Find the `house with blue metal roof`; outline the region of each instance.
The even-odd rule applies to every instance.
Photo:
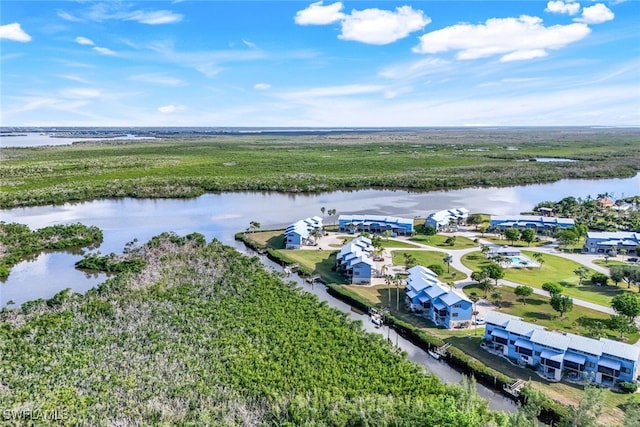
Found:
[[[639,255],[636,248],[640,245],[640,232],[588,232],[586,236],[583,252],[592,253],[606,253],[610,254],[615,252],[617,253],[621,249],[625,249],[628,254],[634,254]]]
[[[336,255],[336,269],[348,277],[352,284],[369,284],[376,270],[374,261],[371,256],[373,249],[370,239],[360,236],[343,246]]]
[[[443,284],[437,279],[437,275],[427,268],[422,266],[416,266],[408,270],[409,275],[406,281],[406,302],[412,312],[419,314],[437,324],[450,328],[470,322],[473,311],[473,303],[463,294]]]
[[[288,226],[285,231],[285,245],[286,249],[298,249],[302,246],[307,245],[313,245],[314,243],[312,236],[315,230],[319,230],[323,228],[322,219],[319,215],[298,221]]]
[[[562,228],[567,228],[575,225],[575,220],[571,218],[564,218],[543,216],[527,215],[514,215],[510,216],[492,215],[490,222],[490,228],[492,229],[503,230],[509,228],[514,228],[523,229],[530,228],[540,232]]]
[[[393,235],[412,235],[414,230],[413,227],[413,219],[404,218],[380,215],[340,215],[338,220],[340,232],[347,232],[353,234],[357,232],[364,232],[376,234],[380,234],[386,231],[390,231]]]
[[[464,224],[468,218],[469,210],[465,208],[456,208],[452,209],[439,211],[429,214],[425,220],[425,226],[431,226],[438,230],[454,225]]]
[[[486,323],[484,340],[490,350],[521,364],[532,366],[543,376],[552,380],[559,381],[564,378],[581,381],[590,381],[610,387],[621,381],[635,382],[638,376],[640,353],[639,347],[604,338],[597,340],[569,333],[548,331],[543,327],[523,321],[518,317],[490,310],[485,316]]]

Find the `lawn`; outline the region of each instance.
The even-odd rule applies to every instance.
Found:
[[[603,267],[608,268],[612,267],[613,266],[625,266],[630,264],[622,261],[610,259],[606,261],[603,259],[598,259],[593,261],[596,264]]]
[[[400,310],[396,310],[396,290],[393,286],[390,290],[384,285],[372,286],[345,285],[345,288],[380,308],[390,306],[390,310],[393,315],[422,329],[429,334],[439,337],[490,367],[511,377],[528,380],[532,387],[543,392],[552,399],[567,405],[575,405],[582,396],[582,388],[573,384],[561,383],[551,383],[537,376],[532,370],[514,365],[502,358],[493,355],[481,349],[480,344],[484,331],[484,327],[479,327],[475,330],[449,330],[434,326],[431,322],[423,318],[407,312],[403,304],[404,290],[400,289]],[[600,419],[601,425],[619,425],[622,421],[624,414],[620,407],[629,399],[629,395],[615,393],[608,391],[606,395],[605,408],[604,412]],[[532,300],[525,307],[519,300],[515,302],[515,295],[511,289],[502,286],[500,290],[506,302],[511,297],[513,306],[523,306],[522,311],[511,314],[519,315],[530,309],[540,310],[541,305],[536,305]],[[588,313],[596,318],[603,315],[598,312]],[[467,291],[481,293],[478,289],[471,287]],[[560,321],[567,323],[572,322],[570,315],[567,320]],[[392,303],[389,306],[389,290]],[[576,307],[572,313],[581,311]],[[570,329],[572,333],[577,333],[576,329]],[[539,323],[546,326],[541,319]],[[508,312],[504,308],[500,311]],[[635,335],[634,340],[639,337]]]
[[[599,337],[604,337],[617,340],[620,333],[607,329],[598,330],[597,323],[604,325],[610,316],[602,312],[575,305],[572,311],[566,313],[561,320],[559,313],[553,310],[549,303],[549,297],[534,294],[525,299],[527,304],[523,304],[522,299],[516,296],[513,288],[503,285],[492,291],[501,293],[501,302],[499,311],[520,317],[527,322],[539,324],[551,330],[557,330],[569,332],[584,336]],[[464,287],[464,291],[468,296],[473,292],[481,296],[483,292],[477,284]],[[637,341],[640,335],[637,333],[629,335],[625,335],[627,343],[633,343]]]
[[[502,239],[498,236],[492,235],[486,235],[482,236],[478,236],[478,237],[491,242],[498,245],[507,245],[517,247],[528,247],[532,246],[535,247],[539,246],[543,246],[550,243],[550,241],[543,238],[530,244],[526,242],[521,240],[517,240],[512,243],[510,240]]]
[[[514,282],[541,289],[543,284],[547,282],[555,282],[563,284],[564,288],[563,294],[573,297],[609,307],[614,296],[624,291],[622,288],[611,286],[594,286],[588,282],[583,282],[582,286],[578,286],[579,280],[574,271],[582,265],[575,262],[555,255],[543,254],[543,263],[541,268],[535,268],[505,269],[505,279]],[[462,264],[475,271],[480,270],[483,265],[487,265],[489,262],[480,251],[465,254],[462,258]],[[533,252],[523,251],[524,256],[532,258]],[[589,269],[589,276],[596,272]]]
[[[449,271],[447,265],[442,259],[448,254],[437,251],[418,251],[416,250],[400,251],[395,250],[391,252],[392,254],[392,263],[395,265],[405,265],[404,253],[406,253],[413,256],[416,260],[417,264],[426,267],[433,264],[441,265],[444,269],[444,273],[438,276],[439,281],[447,283],[453,281],[464,279],[466,277],[463,273],[451,266],[449,266]]]
[[[335,265],[335,251],[309,250],[278,250],[277,253],[290,263],[297,263],[305,268],[318,274],[328,283],[335,283],[342,284],[347,283],[346,278],[332,269]]]
[[[484,331],[484,327],[479,327],[475,330],[449,330],[434,326],[430,321],[410,313],[405,308],[403,303],[404,291],[400,289],[400,311],[396,310],[396,290],[393,286],[390,290],[391,304],[389,305],[389,290],[385,285],[370,286],[347,285],[343,287],[367,300],[372,304],[381,307],[390,306],[390,310],[393,315],[422,329],[429,334],[439,337],[490,367],[504,373],[510,377],[528,380],[533,387],[543,392],[552,399],[568,405],[575,404],[581,398],[582,388],[575,385],[563,383],[551,383],[539,377],[529,369],[513,365],[504,359],[493,355],[481,349],[480,344]],[[603,425],[613,425],[620,424],[624,415],[619,406],[627,401],[629,395],[607,392],[604,413],[600,419]],[[515,301],[516,304],[522,305],[521,301]],[[509,290],[501,288],[501,292]],[[535,305],[530,303],[526,307]],[[595,312],[596,316],[601,314]],[[481,293],[476,288],[476,292]],[[511,290],[511,294],[515,296]]]
[[[582,387],[577,385],[562,382],[558,383],[550,382],[537,376],[532,370],[514,365],[503,358],[489,353],[480,347],[481,337],[468,337],[453,336],[445,340],[469,355],[477,359],[486,365],[511,377],[528,381],[533,388],[543,392],[551,399],[566,405],[576,405],[582,396]],[[629,399],[629,395],[612,392],[608,390],[606,394],[604,411],[599,420],[600,425],[621,425],[625,414],[619,407]]]
[[[418,248],[418,246],[404,241],[398,240],[384,240],[383,238],[382,243],[382,247],[385,248]]]
[[[284,235],[283,230],[273,230],[269,231],[246,232],[246,236],[258,243],[260,245],[265,245],[272,248],[277,249],[285,249],[284,240]]]
[[[410,238],[409,240],[431,246],[439,247],[453,250],[460,249],[465,249],[477,246],[479,245],[475,243],[470,239],[462,236],[455,236],[455,241],[453,245],[444,242],[451,236],[439,234],[429,236],[425,235],[418,235]]]
[[[466,336],[474,331],[468,330],[450,330],[436,326],[431,322],[406,310],[404,302],[405,296],[405,292],[402,286],[399,290],[399,295],[396,294],[397,290],[394,286],[387,287],[386,285],[367,286],[355,285],[345,285],[344,288],[363,298],[373,305],[380,308],[389,307],[391,313],[397,317],[421,328],[428,329],[428,333],[443,338],[454,336]],[[484,332],[484,327],[478,326],[477,330],[478,336]],[[397,305],[398,300],[395,298],[399,298],[399,304]],[[399,305],[399,310],[395,308]]]

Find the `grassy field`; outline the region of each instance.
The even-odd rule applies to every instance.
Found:
[[[259,191],[312,192],[362,188],[400,188],[418,190],[436,190],[482,186],[508,186],[556,181],[563,178],[595,178],[632,177],[640,168],[640,141],[636,130],[593,130],[589,132],[570,132],[566,130],[496,130],[484,132],[446,131],[311,135],[227,135],[195,137],[139,142],[107,142],[31,148],[3,148],[0,166],[0,207],[59,203],[108,197],[193,197],[208,191]],[[535,157],[569,157],[578,161],[570,163],[521,161]]]
[[[423,318],[410,313],[403,306],[404,290],[400,289],[400,310],[396,310],[396,289],[392,287],[388,289],[385,285],[366,287],[355,285],[346,285],[345,288],[369,301],[370,303],[379,307],[388,307],[393,315],[422,329],[428,333],[439,337],[490,367],[504,373],[510,377],[528,380],[532,387],[543,392],[552,399],[567,405],[574,405],[581,397],[582,387],[565,383],[552,383],[541,378],[529,369],[513,365],[504,359],[493,355],[481,349],[480,342],[484,332],[484,327],[479,326],[475,329],[463,330],[449,330],[439,327]],[[599,421],[604,425],[621,425],[624,414],[620,407],[629,399],[628,395],[621,394],[608,391],[606,395],[605,410]],[[512,290],[505,287],[500,289],[504,299],[508,300],[513,297],[513,306],[523,305],[520,301],[516,301]],[[541,311],[541,304],[529,303],[525,307]],[[598,318],[603,313],[587,311],[584,316],[592,315]],[[481,293],[478,289],[470,288],[466,291]],[[628,342],[635,341],[639,337],[635,334]],[[560,322],[576,323],[569,318]],[[514,309],[513,315],[522,315]],[[539,321],[544,326],[548,326],[543,321]],[[573,328],[572,333],[578,333]]]
[[[267,246],[276,249],[285,249],[284,240],[284,234],[282,230],[274,230],[272,231],[261,231],[248,233],[248,236],[259,244]]]
[[[613,297],[624,291],[622,288],[611,286],[594,286],[587,282],[583,282],[582,286],[578,286],[579,280],[574,272],[581,264],[555,255],[543,254],[544,264],[539,268],[505,269],[505,275],[504,279],[537,288],[542,288],[543,283],[550,282],[562,283],[564,287],[563,294],[601,305],[609,307]],[[474,271],[478,270],[489,262],[481,251],[468,253],[462,257],[463,264]],[[532,252],[524,251],[522,253],[531,258]],[[589,270],[589,276],[596,271]]]
[[[564,314],[563,318],[550,306],[548,297],[534,294],[525,299],[526,305],[514,292],[514,287],[501,286],[495,289],[501,294],[500,311],[520,317],[525,321],[541,325],[549,329],[569,332],[585,336],[600,337],[600,336],[612,339],[619,339],[619,333],[606,328],[606,321],[611,317],[602,312],[575,305],[572,311]],[[478,295],[484,294],[477,284],[464,287],[464,292],[469,296],[473,291]],[[638,333],[625,335],[625,342],[635,343],[640,336]],[[594,325],[598,322],[602,325],[603,330],[595,330]]]
[[[383,238],[382,243],[382,247],[385,248],[418,248],[418,246],[410,243],[398,240],[384,240]]]
[[[405,261],[403,254],[406,253],[411,255],[416,259],[416,263],[425,267],[434,264],[441,265],[445,272],[437,278],[442,282],[449,282],[463,279],[466,277],[463,273],[451,266],[447,267],[447,264],[443,260],[447,253],[436,251],[418,251],[414,250],[400,251],[394,250],[392,253],[392,263],[395,265],[404,265]]]
[[[465,249],[477,246],[479,245],[475,243],[472,240],[462,236],[455,236],[455,241],[453,245],[445,243],[450,236],[439,234],[430,236],[418,235],[410,238],[409,240],[426,245],[452,250],[461,249]]]
[[[478,333],[477,337],[468,336],[464,337],[453,336],[445,340],[451,344],[477,359],[486,365],[511,377],[529,381],[529,385],[535,389],[544,392],[549,398],[566,405],[576,405],[582,396],[582,387],[575,384],[550,382],[537,376],[534,372],[529,369],[513,365],[504,359],[491,354],[479,347],[481,339]],[[598,421],[599,425],[606,426],[623,425],[624,413],[620,406],[628,401],[629,395],[617,393],[608,390],[605,395],[604,410]]]
[[[484,236],[477,236],[483,239],[491,242],[498,245],[507,245],[517,247],[543,246],[551,242],[547,241],[549,240],[544,240],[544,238],[538,241],[528,244],[527,242],[519,240],[514,241],[513,243],[509,240],[502,239],[498,236],[485,234]]]

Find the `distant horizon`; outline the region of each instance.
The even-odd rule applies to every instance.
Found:
[[[427,2],[422,0],[263,1],[31,1],[3,0],[0,21],[0,86],[0,125],[15,127],[158,127],[297,128],[435,128],[640,126],[640,34],[637,30],[640,2],[620,0],[564,0],[502,1],[466,0]]]
[[[401,130],[457,129],[574,129],[631,129],[636,128],[640,129],[640,125],[486,125],[412,126],[320,126],[208,126],[204,125],[200,126],[155,126],[151,125],[137,126],[133,125],[129,126],[111,126],[107,125],[99,126],[3,126],[0,126],[0,134],[7,133],[18,132],[24,130],[46,130],[52,132],[78,129],[79,130],[106,130],[129,129],[200,129],[223,130],[227,129],[234,130],[240,129],[255,130],[286,130],[290,129],[295,130],[340,130],[338,131],[349,130],[353,131],[362,130],[370,131]]]

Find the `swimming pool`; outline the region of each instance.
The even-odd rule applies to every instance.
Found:
[[[523,267],[536,267],[539,265],[530,259],[524,256],[520,255],[521,256],[513,256],[509,257],[510,263],[510,267],[522,268]]]

